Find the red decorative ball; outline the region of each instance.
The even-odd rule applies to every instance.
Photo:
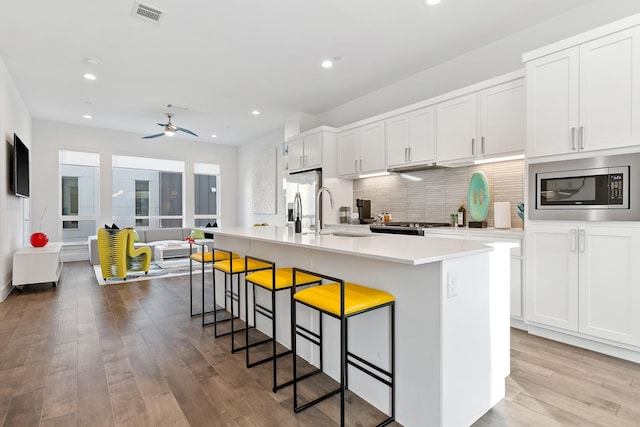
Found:
[[[30,242],[33,247],[44,247],[48,242],[48,238],[46,234],[41,232],[36,232],[32,234],[30,238]]]

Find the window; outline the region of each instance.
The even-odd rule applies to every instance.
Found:
[[[62,216],[78,215],[78,176],[62,176]],[[63,230],[72,229],[79,229],[79,222],[75,221],[63,220],[62,224]]]
[[[135,227],[149,227],[149,180],[135,180]]]
[[[88,236],[95,235],[99,209],[99,154],[70,151],[59,151],[60,198],[60,222],[62,229],[62,242],[81,242],[86,243]]]
[[[183,227],[183,184],[184,162],[169,160],[120,156],[114,155],[112,159],[113,167],[113,190],[112,213],[113,221],[120,227],[158,228],[163,227]]]
[[[194,164],[194,225],[198,227],[216,223],[218,216],[218,193],[219,171],[219,165],[199,163]]]

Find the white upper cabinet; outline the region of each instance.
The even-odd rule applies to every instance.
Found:
[[[635,145],[640,143],[640,27],[596,40],[580,46],[579,136],[580,149],[594,150]]]
[[[337,135],[337,176],[344,178],[353,178],[368,174],[392,170],[398,171],[416,169],[436,163],[468,164],[477,159],[492,158],[524,153],[525,123],[524,84],[523,71],[516,71],[415,104],[369,119],[365,125],[354,124],[346,126]]]
[[[494,157],[523,153],[524,149],[525,129],[524,79],[518,79],[438,104],[437,109],[437,161],[443,163],[466,162],[481,158]]]
[[[337,145],[338,159],[338,176],[352,178],[363,174],[386,171],[385,124],[384,120],[338,133]]]
[[[337,172],[339,177],[355,177],[358,173],[358,128],[337,133]]]
[[[554,54],[526,63],[527,83],[527,153],[528,157],[557,154],[577,150],[578,78],[578,51],[575,49]]]
[[[576,152],[626,147],[640,144],[640,57],[640,27],[634,27],[526,62],[527,90],[527,156],[532,157]]]
[[[432,106],[391,118],[386,120],[386,136],[387,158],[387,166],[391,168],[429,163],[435,161],[435,140],[436,136],[435,127],[435,107]]]
[[[437,105],[437,156],[438,162],[458,161],[471,160],[477,156],[477,94],[474,93],[444,102]]]
[[[289,172],[295,172],[319,168],[322,167],[323,133],[321,130],[310,134],[298,137],[288,142]]]
[[[523,153],[525,148],[525,90],[523,78],[518,80],[489,88],[479,92],[480,102],[480,130],[479,134],[480,140],[479,155],[483,157],[494,156],[501,156],[510,154]]]

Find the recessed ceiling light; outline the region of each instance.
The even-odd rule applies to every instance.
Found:
[[[84,73],[84,78],[88,80],[96,80],[96,76],[94,74],[90,73],[86,73],[85,75]]]
[[[441,0],[425,0],[425,4],[428,5],[435,5],[439,4]]]
[[[252,114],[258,116],[256,115],[260,115],[260,111],[256,110],[254,110],[253,109]]]
[[[88,119],[92,119],[92,116],[88,114],[86,114],[82,116],[84,117],[82,118]]]
[[[211,134],[211,138],[215,138],[218,136],[215,134]]]
[[[322,65],[322,67],[326,69],[334,67],[333,66],[333,62],[330,60],[324,60],[321,65]]]

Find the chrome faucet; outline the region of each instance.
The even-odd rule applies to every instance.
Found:
[[[334,207],[334,203],[333,196],[329,188],[325,187],[321,187],[317,193],[317,198],[315,208],[315,235],[318,235],[320,232],[320,227],[321,227],[319,219],[320,211],[320,205],[321,197],[322,193],[326,191],[330,198],[331,209],[335,208]]]

